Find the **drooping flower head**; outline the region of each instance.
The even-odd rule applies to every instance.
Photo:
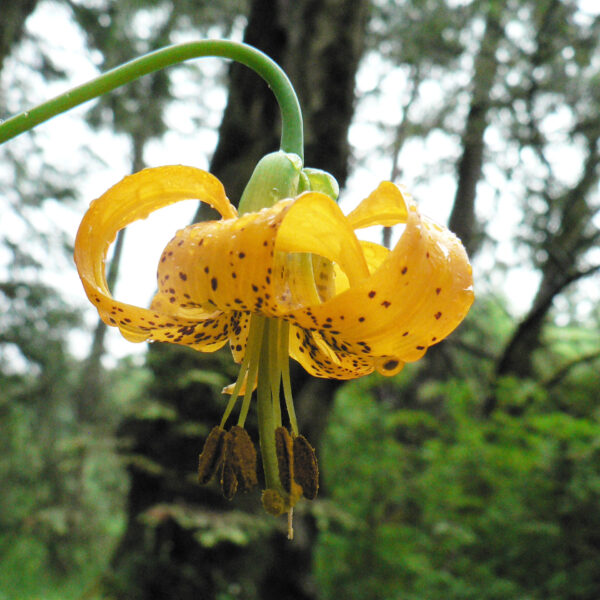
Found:
[[[226,497],[255,484],[255,453],[243,428],[253,391],[257,387],[260,440],[267,489],[263,494],[263,506],[273,514],[288,512],[301,495],[314,498],[318,486],[316,460],[311,447],[298,431],[289,384],[288,355],[316,377],[349,379],[375,372],[395,376],[407,362],[419,360],[430,346],[447,337],[465,317],[473,300],[471,267],[461,242],[447,229],[421,215],[409,194],[389,182],[383,182],[346,217],[335,202],[336,186],[327,174],[303,168],[297,156],[278,152],[262,160],[248,186],[238,212],[229,201],[220,182],[208,173],[191,167],[175,166],[146,169],[121,181],[92,203],[82,222],[75,245],[75,260],[87,294],[106,324],[118,327],[130,341],[158,340],[184,345],[210,353],[229,343],[235,361],[242,365],[237,383],[225,389],[232,394],[221,425],[213,430],[200,460],[200,477],[204,482],[217,472]],[[184,199],[197,199],[209,204],[221,214],[221,220],[197,223],[178,231],[164,250],[158,266],[158,290],[148,310],[114,300],[105,282],[104,263],[107,251],[118,230],[160,208]],[[356,238],[356,230],[374,225],[404,225],[404,230],[393,250]],[[238,425],[226,433],[224,425],[241,394],[243,398]],[[282,426],[279,392],[282,383],[291,432]]]
[[[71,108],[154,71],[195,57],[214,56],[232,59],[251,68],[267,82],[281,109],[281,150],[260,160],[240,200],[239,213],[229,201],[220,182],[208,173],[191,167],[173,166],[144,170],[121,181],[92,203],[79,228],[75,245],[75,261],[87,295],[106,324],[117,327],[129,341],[166,341],[211,353],[228,343],[241,371],[236,382],[223,391],[231,395],[220,424],[210,432],[199,460],[198,479],[205,484],[216,474],[226,498],[257,485],[256,450],[243,426],[256,388],[259,436],[266,488],[261,499],[266,510],[273,514],[288,513],[291,528],[292,508],[301,496],[312,500],[318,492],[318,469],[314,450],[300,433],[294,412],[289,373],[290,356],[316,377],[349,379],[377,371],[388,376],[398,373],[405,363],[421,358],[429,346],[442,340],[463,320],[473,300],[471,269],[461,242],[446,229],[421,216],[409,195],[386,181],[346,217],[336,203],[338,184],[325,172],[303,167],[303,120],[297,96],[286,74],[273,60],[248,44],[227,40],[199,40],[159,49],[115,68],[32,109],[0,123],[0,144]],[[115,300],[108,289],[105,274],[106,252],[120,229],[160,208],[188,198],[207,202],[221,214],[221,220],[194,224],[178,232],[162,254],[158,270],[158,291],[148,309]],[[357,239],[355,230],[373,225],[393,226],[401,223],[405,228],[394,250]],[[242,400],[237,423],[226,432],[225,426],[240,396]],[[288,419],[282,417],[280,387]]]

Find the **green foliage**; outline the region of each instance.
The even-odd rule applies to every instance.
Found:
[[[375,379],[349,384],[338,394],[323,454],[326,487],[345,518],[323,519],[316,561],[317,576],[322,588],[322,598],[401,599],[476,599],[481,600],[595,598],[598,592],[597,565],[600,558],[600,517],[596,508],[600,500],[600,424],[594,413],[579,417],[548,409],[548,392],[532,383],[524,386],[510,380],[500,393],[511,397],[510,409],[524,409],[515,416],[499,408],[489,420],[478,418],[480,401],[469,382],[455,381],[437,385],[437,393],[444,399],[443,408],[433,411],[412,411],[410,418],[405,409],[377,402],[379,381]],[[402,407],[402,389],[397,390],[396,405]]]
[[[477,301],[467,321],[447,343],[430,351],[429,359],[391,380],[374,377],[347,384],[337,396],[321,454],[324,493],[311,509],[321,532],[313,565],[321,599],[450,600],[596,600],[600,595],[597,566],[600,562],[600,467],[598,307],[591,308],[584,323],[579,308],[587,294],[567,296],[569,327],[544,326],[529,379],[497,375],[498,360],[517,327],[509,308],[514,289],[483,298],[481,269],[476,266]],[[1,248],[7,257],[0,290],[0,600],[90,598],[124,526],[125,469],[117,452],[114,430],[125,417],[135,422],[138,445],[127,456],[129,473],[137,472],[145,510],[134,516],[119,559],[124,590],[131,581],[156,583],[194,581],[208,572],[221,598],[258,597],[256,571],[295,551],[290,568],[307,560],[309,552],[300,539],[279,553],[283,538],[272,533],[273,522],[243,511],[252,503],[241,498],[241,511],[224,509],[215,490],[198,492],[193,475],[199,442],[222,412],[221,388],[236,378],[226,353],[201,360],[191,351],[167,347],[149,352],[147,369],[128,359],[101,377],[102,397],[89,420],[81,420],[80,364],[70,355],[66,340],[81,324],[79,316],[53,287],[39,283],[53,261],[54,235],[37,231],[44,199],[69,200],[77,196],[67,180],[80,181],[64,165],[54,166],[32,138],[5,151],[7,174],[2,183],[3,220],[9,212],[24,228],[25,245],[7,230]],[[597,258],[587,250],[597,245],[598,98],[597,48],[600,18],[585,20],[573,1],[452,2],[376,0],[373,8],[368,49],[405,72],[408,92],[402,103],[407,122],[394,125],[394,152],[401,150],[403,138],[426,140],[433,133],[457,140],[469,101],[472,65],[486,12],[495,11],[506,26],[498,46],[498,73],[490,100],[491,143],[486,139],[486,186],[500,189],[484,264],[491,273],[491,287],[524,256],[539,274],[555,261],[559,273],[584,272]],[[183,35],[228,32],[245,17],[247,2],[101,0],[68,3],[104,69]],[[164,109],[174,107],[170,78],[161,72],[96,102],[88,117],[93,127],[107,126],[129,136],[141,162],[146,141],[165,132]],[[523,210],[519,235],[509,245],[522,253],[494,252],[512,202]],[[48,79],[62,78],[67,68],[42,54],[39,71]],[[563,150],[576,149],[583,177],[561,168]],[[424,174],[429,182],[444,163],[434,151]],[[171,551],[171,532],[191,542],[179,556]],[[160,479],[167,482],[161,498],[144,493]],[[483,403],[492,395],[497,401],[489,419],[481,416]],[[147,564],[158,552],[160,569],[148,575]],[[388,130],[392,116],[385,111],[367,118],[383,119]],[[31,94],[25,74],[18,96]],[[199,75],[194,65],[187,65],[188,82]],[[440,372],[451,373],[456,379],[440,384]],[[181,502],[183,486],[190,486],[189,501]],[[323,398],[317,419],[328,418]],[[462,148],[455,143],[450,168]],[[199,569],[207,555],[214,564]]]

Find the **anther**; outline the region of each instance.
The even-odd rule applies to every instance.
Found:
[[[317,495],[319,486],[319,477],[318,464],[314,448],[309,443],[303,435],[298,435],[293,438],[293,476],[296,482],[301,486],[304,497],[310,500],[315,499]]]
[[[198,478],[200,484],[203,485],[209,482],[217,471],[222,457],[224,436],[226,435],[225,430],[216,425],[211,431],[204,445],[202,452],[199,457]]]
[[[289,507],[293,506],[299,499],[302,495],[302,489],[295,477],[293,451],[293,443],[291,435],[286,428],[282,427],[275,428],[275,439],[276,453],[278,464],[279,477],[282,488],[289,496],[285,499]]]
[[[224,497],[231,500],[239,488],[240,491],[246,492],[253,488],[257,483],[256,451],[248,434],[242,427],[235,425],[224,436],[222,465],[220,481]]]
[[[250,490],[257,485],[257,457],[255,448],[249,435],[244,428],[236,425],[232,427],[228,434],[231,438],[233,465],[241,491],[245,492]]]

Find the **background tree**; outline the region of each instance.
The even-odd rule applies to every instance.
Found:
[[[106,358],[98,404],[85,397],[89,365],[72,357],[71,335],[83,328],[56,270],[73,270],[62,251],[73,237],[46,227],[50,207],[78,201],[74,184],[103,168],[99,146],[85,136],[109,136],[114,155],[124,148],[120,171],[154,163],[158,144],[176,151],[163,123],[193,95],[195,124],[204,133],[211,107],[201,105],[207,90],[224,84],[194,62],[121,90],[94,105],[80,148],[87,161],[58,160],[42,129],[4,146],[0,183],[0,415],[2,430],[0,525],[0,592],[19,599],[109,596],[114,598],[215,597],[482,599],[596,599],[600,594],[597,572],[600,531],[597,518],[599,348],[598,271],[598,15],[573,0],[478,0],[468,3],[407,1],[266,3],[147,2],[62,2],[51,5],[86,32],[84,54],[104,68],[158,45],[198,35],[242,35],[284,65],[299,93],[307,124],[306,164],[331,170],[348,188],[341,198],[358,197],[383,178],[400,176],[426,213],[439,220],[446,215],[473,251],[477,300],[464,326],[393,380],[371,376],[348,384],[310,379],[299,369],[292,370],[301,428],[318,447],[324,490],[317,501],[298,510],[294,544],[286,542],[282,524],[261,513],[257,494],[225,502],[215,487],[199,488],[195,482],[196,458],[203,440],[224,409],[221,388],[236,377],[228,352],[210,355],[154,344],[144,360]],[[277,147],[279,115],[265,84],[247,69],[233,65],[228,71],[229,96],[211,166],[235,202],[257,159]],[[21,28],[0,28],[14,52],[3,56],[3,114],[31,105],[48,81],[65,85],[74,57],[62,57],[20,17]],[[127,478],[116,457],[114,430],[120,421],[120,458],[127,466]],[[109,555],[113,559],[103,578],[88,582],[102,571]],[[200,145],[188,162],[203,160]]]
[[[195,461],[203,439],[223,410],[220,388],[233,377],[227,356],[205,357],[181,348],[154,347],[149,354],[149,364],[158,381],[165,381],[150,393],[170,415],[160,412],[154,420],[131,419],[123,428],[136,456],[130,464],[132,486],[128,506],[128,529],[114,559],[115,573],[108,586],[121,597],[158,598],[170,594],[182,599],[202,594],[208,599],[237,588],[247,597],[314,598],[310,579],[312,526],[291,545],[265,514],[255,515],[251,521],[225,502],[215,489],[199,489],[194,481]],[[251,4],[244,40],[267,53],[284,67],[297,88],[305,118],[306,163],[330,170],[344,184],[349,148],[345,136],[353,113],[355,72],[363,49],[368,5],[338,0],[319,3],[297,2],[290,11],[286,4],[256,0]],[[256,163],[263,155],[279,147],[279,111],[266,85],[252,71],[234,64],[230,70],[229,97],[210,170],[223,181],[230,197],[236,202]],[[300,419],[313,444],[318,443],[332,388],[330,383],[316,385],[298,372],[294,378],[295,389],[300,391]],[[245,508],[253,511],[261,504],[256,496]],[[227,377],[209,378],[207,372],[225,373]],[[264,557],[257,566],[256,554]]]

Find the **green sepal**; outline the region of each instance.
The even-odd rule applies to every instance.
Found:
[[[308,178],[309,188],[300,190],[301,191],[315,191],[323,193],[335,200],[337,200],[339,193],[339,185],[334,177],[327,172],[319,169],[309,168],[303,168],[300,181],[301,185]]]
[[[295,197],[298,193],[298,189],[303,160],[295,154],[278,151],[264,156],[258,163],[242,195],[239,205],[239,215],[258,211],[263,208],[272,206],[281,199]]]

